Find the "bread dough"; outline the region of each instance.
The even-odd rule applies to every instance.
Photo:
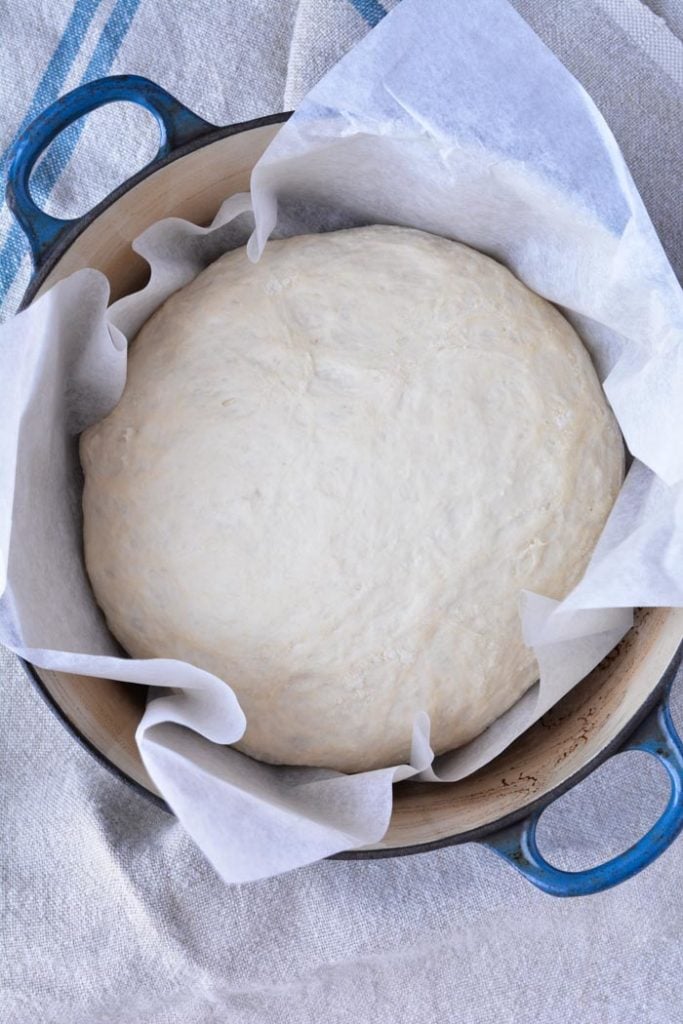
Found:
[[[537,679],[536,659],[522,641],[517,601],[523,587],[559,600],[579,581],[622,481],[622,439],[583,344],[565,319],[497,262],[467,247],[417,230],[377,226],[270,242],[256,266],[242,249],[225,255],[162,305],[131,346],[126,391],[112,414],[83,434],[85,557],[94,592],[113,633],[133,656],[183,658],[223,678],[234,690],[249,722],[238,748],[264,761],[357,771],[407,761],[416,712],[429,712],[436,753],[454,748],[477,736]]]

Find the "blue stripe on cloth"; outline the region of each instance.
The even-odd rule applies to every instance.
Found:
[[[101,0],[76,0],[62,36],[50,59],[25,116],[17,129],[15,139],[41,111],[58,97],[61,88],[73,64]],[[5,183],[9,152],[13,141],[0,156],[0,182]]]
[[[142,0],[117,0],[103,28],[90,60],[80,80],[80,84],[101,77],[109,72]],[[37,202],[44,203],[67,164],[80,137],[85,121],[81,119],[62,133],[55,142],[31,179],[31,191]],[[0,253],[0,304],[4,300],[14,280],[27,249],[26,239],[18,225],[13,223]],[[44,103],[36,113],[43,109]]]
[[[82,84],[108,74],[142,0],[117,0],[102,31],[90,60],[81,79]],[[69,161],[85,125],[85,119],[82,119],[63,131],[51,147],[46,157],[36,171],[31,182],[31,189],[37,200],[45,201]]]
[[[383,6],[376,0],[348,0],[352,5],[371,27],[375,27],[387,13]]]

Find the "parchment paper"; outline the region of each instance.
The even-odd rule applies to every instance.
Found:
[[[610,132],[585,92],[504,0],[453,0],[431,5],[405,0],[325,77],[279,134],[253,172],[252,194],[229,197],[209,229],[171,218],[150,228],[134,246],[152,265],[150,284],[107,310],[108,284],[99,272],[84,269],[61,283],[0,331],[0,640],[38,666],[149,685],[151,698],[136,736],[146,768],[178,817],[226,880],[245,881],[277,873],[332,853],[380,840],[389,822],[393,781],[411,776],[447,780],[459,779],[494,757],[593,668],[629,628],[633,605],[683,605],[683,444],[683,297]],[[378,222],[406,224],[464,241],[506,263],[528,286],[561,306],[588,345],[635,461],[584,578],[562,604],[532,593],[520,595],[524,636],[538,657],[541,681],[475,742],[432,763],[427,715],[416,716],[411,764],[350,776],[323,770],[267,767],[229,748],[244,730],[244,716],[228,684],[184,662],[123,659],[92,598],[82,561],[77,433],[113,408],[125,382],[126,343],[160,302],[224,251],[248,240],[250,256],[257,258],[271,230],[284,235]]]

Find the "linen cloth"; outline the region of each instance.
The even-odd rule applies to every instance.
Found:
[[[0,654],[0,1021],[7,1024],[157,1024],[347,1022],[503,1024],[508,1021],[678,1024],[683,1007],[683,838],[642,875],[614,890],[589,898],[559,901],[537,892],[492,854],[474,844],[401,859],[358,862],[325,862],[267,881],[230,888],[221,883],[175,822],[111,776],[74,742],[43,704],[11,656]],[[138,72],[158,81],[199,113],[219,125],[293,107],[318,77],[395,4],[376,0],[228,0],[211,6],[195,0],[75,0],[74,4],[0,0],[2,50],[0,151],[4,151],[23,120],[81,81],[111,73]],[[515,6],[590,92],[614,131],[674,266],[683,280],[683,204],[679,195],[683,156],[683,52],[676,0],[581,0],[513,0]],[[663,772],[642,753],[615,758],[546,813],[540,833],[545,852],[561,867],[582,868],[622,849],[648,827],[664,804]],[[110,107],[55,143],[38,173],[37,193],[53,213],[80,213],[153,155],[154,147],[144,114]],[[15,309],[30,273],[25,246],[4,209],[0,214],[0,289],[5,316]],[[683,684],[675,689],[675,719],[683,728]]]

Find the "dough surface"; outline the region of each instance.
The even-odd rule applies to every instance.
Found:
[[[249,723],[238,748],[263,761],[357,771],[407,761],[415,713],[428,711],[436,753],[467,743],[514,703],[537,678],[536,660],[522,640],[517,601],[523,587],[559,600],[579,581],[623,479],[622,439],[583,344],[566,320],[498,263],[466,246],[411,229],[377,226],[269,242],[260,263],[251,265],[242,249],[225,255],[172,297],[147,322],[130,348],[126,390],[114,412],[82,435],[85,558],[94,593],[116,638],[135,657],[175,657],[221,676],[234,689]]]

